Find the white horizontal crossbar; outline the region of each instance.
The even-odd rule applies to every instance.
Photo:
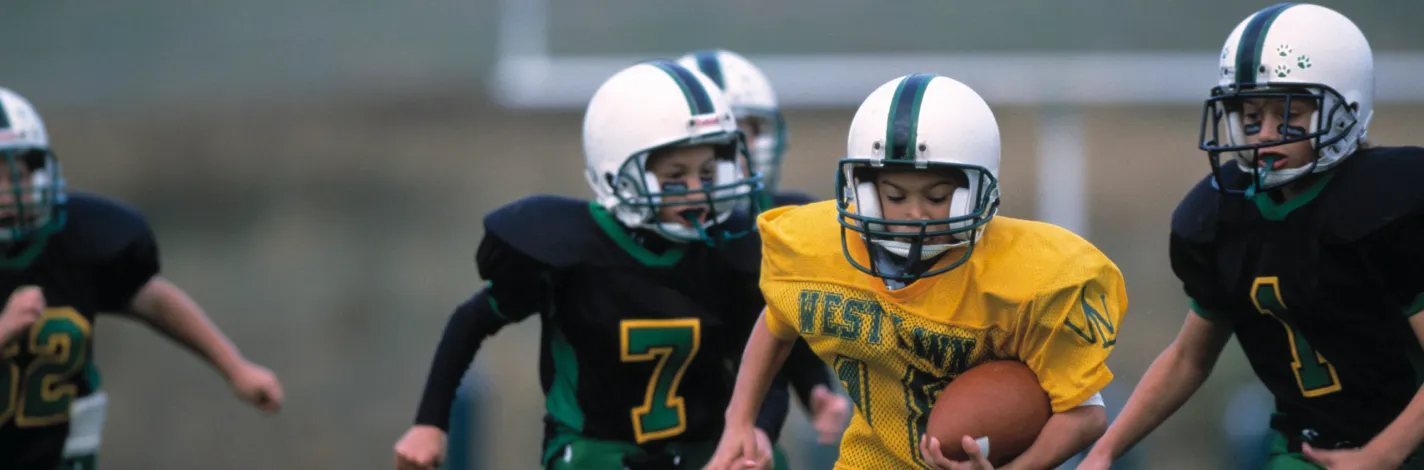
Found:
[[[1046,104],[1097,105],[1200,104],[1215,83],[1218,55],[1209,53],[1122,53],[1118,54],[1064,53],[913,54],[909,53],[788,55],[751,55],[747,57],[767,73],[784,107],[854,107],[875,88],[894,77],[916,72],[935,73],[961,80],[993,104],[1032,105]],[[651,57],[630,55],[570,56],[517,55],[501,57],[495,65],[490,92],[499,103],[512,108],[555,109],[582,109],[601,82],[623,67]],[[1391,102],[1424,102],[1424,87],[1419,84],[1424,74],[1424,53],[1376,53],[1377,100]]]

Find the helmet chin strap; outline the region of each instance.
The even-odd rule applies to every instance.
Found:
[[[909,246],[903,246],[904,252],[881,243],[877,243],[868,246],[871,261],[879,272],[900,276],[928,270],[930,266],[939,255],[943,254],[945,250],[936,250],[932,248],[941,245],[930,245],[918,250]],[[887,277],[883,279],[887,287],[894,291],[908,286],[909,281]],[[897,242],[896,246],[909,245],[903,242]],[[929,252],[938,252],[933,255]]]
[[[733,233],[729,232],[708,232],[709,228],[727,221],[733,214],[729,211],[714,215],[713,219],[707,224],[702,223],[700,216],[709,210],[705,208],[690,208],[680,211],[677,215],[688,223],[686,224],[674,222],[655,222],[651,224],[655,231],[671,241],[678,243],[684,243],[700,241],[710,246],[714,246],[719,242],[744,237],[748,232]]]
[[[902,258],[910,259],[927,260],[936,257],[954,247],[964,243],[963,242],[950,244],[923,244],[917,245],[912,243],[895,240],[875,240],[874,242],[884,248],[889,252]],[[917,257],[914,252],[919,252]]]

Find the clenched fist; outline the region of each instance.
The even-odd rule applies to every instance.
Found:
[[[396,464],[396,470],[434,470],[442,464],[446,446],[446,436],[443,430],[433,426],[423,425],[417,425],[410,428],[404,436],[395,444]]]
[[[4,346],[23,332],[28,329],[41,317],[46,306],[46,302],[41,289],[37,286],[24,286],[15,290],[10,296],[4,309],[0,314],[0,346]]]

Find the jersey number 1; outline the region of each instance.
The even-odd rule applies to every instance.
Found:
[[[649,441],[677,436],[686,431],[686,412],[683,398],[677,394],[680,383],[691,361],[700,347],[700,320],[696,318],[662,320],[625,320],[621,322],[620,340],[621,344],[620,358],[622,362],[636,362],[657,361],[649,381],[642,405],[632,409],[631,416],[636,442],[640,444]]]
[[[25,331],[0,353],[0,423],[9,422],[12,417],[16,426],[21,428],[54,425],[68,420],[71,402],[77,397],[77,386],[67,379],[81,372],[86,357],[87,339],[90,333],[89,322],[72,307],[48,308],[29,330]],[[28,350],[36,356],[23,371],[14,360],[19,353],[21,343],[26,343]]]
[[[1292,355],[1292,370],[1303,396],[1308,397],[1316,397],[1339,391],[1341,387],[1336,370],[1321,354],[1313,349],[1306,338],[1289,325],[1282,317],[1287,310],[1282,298],[1277,277],[1259,277],[1254,280],[1251,292],[1252,301],[1261,314],[1269,315],[1280,323],[1286,332]]]

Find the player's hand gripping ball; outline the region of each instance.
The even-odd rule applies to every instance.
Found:
[[[963,438],[967,436],[973,440],[987,437],[988,447],[980,440],[979,455],[987,454],[987,461],[995,466],[1005,465],[1029,448],[1052,414],[1049,397],[1040,385],[1034,372],[1021,362],[1013,360],[999,360],[984,363],[967,370],[946,385],[935,400],[928,424],[926,437],[933,437],[940,443],[942,455],[953,461],[967,461],[969,457],[964,448]]]

